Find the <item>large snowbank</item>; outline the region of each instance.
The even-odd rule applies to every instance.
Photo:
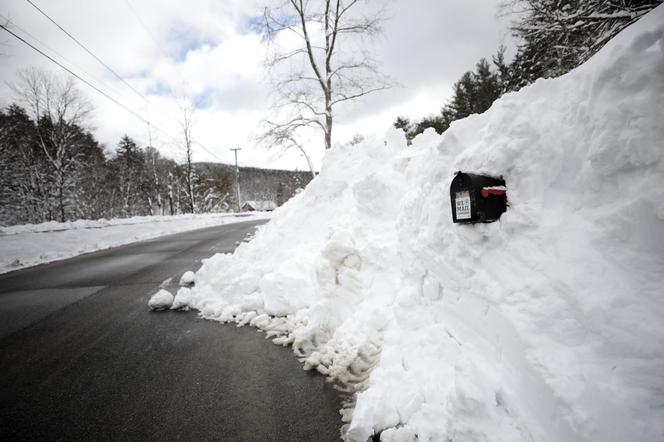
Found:
[[[106,220],[80,220],[62,223],[54,222],[20,225],[0,228],[0,273],[6,272],[34,265],[53,261],[133,242],[206,227],[269,217],[272,214],[251,212],[243,214],[205,214],[165,216],[146,216]]]
[[[278,210],[251,243],[241,245],[233,255],[217,255],[206,261],[196,276],[196,286],[181,295],[206,318],[260,326],[278,343],[291,344],[308,368],[315,368],[357,394],[354,407],[346,410],[346,438],[361,441],[378,432],[384,441],[664,441],[664,157],[664,7],[660,7],[616,38],[586,64],[560,79],[541,81],[497,101],[488,112],[455,123],[442,137],[427,131],[407,149],[401,132],[390,132],[384,145],[381,140],[330,150],[320,175],[303,192]],[[478,225],[452,225],[449,184],[456,170],[505,176],[511,206],[498,223]]]

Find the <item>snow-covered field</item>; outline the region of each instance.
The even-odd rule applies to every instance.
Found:
[[[0,273],[75,256],[81,254],[157,237],[207,227],[270,217],[269,213],[246,213],[239,216],[232,214],[207,214],[164,216],[150,216],[105,220],[81,220],[63,223],[52,222],[4,227],[0,228]]]
[[[355,394],[354,404],[345,410],[347,440],[364,441],[374,433],[385,441],[664,441],[664,73],[664,7],[660,7],[612,41],[586,64],[560,79],[545,80],[498,100],[488,112],[456,122],[442,137],[427,131],[407,149],[402,132],[391,131],[386,139],[330,150],[321,173],[302,193],[277,210],[271,222],[260,229],[251,243],[241,245],[233,255],[217,255],[207,260],[195,276],[195,287],[179,289],[174,304],[195,307],[206,318],[257,326],[281,344],[291,344],[306,368],[317,369]],[[511,205],[498,223],[453,225],[448,187],[457,170],[504,176]]]

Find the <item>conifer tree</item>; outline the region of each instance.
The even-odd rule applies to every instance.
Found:
[[[511,67],[512,75],[509,84],[509,90],[516,90],[541,78],[556,77],[568,72],[586,61],[622,30],[639,19],[660,4],[663,0],[619,0],[615,1],[595,0],[512,0],[503,5],[503,9],[517,17],[517,21],[512,25],[512,32],[521,42]]]

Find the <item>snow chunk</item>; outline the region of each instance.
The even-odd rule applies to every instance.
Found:
[[[182,286],[186,287],[194,285],[195,281],[195,273],[192,271],[186,271],[181,277],[179,283],[180,286]]]
[[[189,310],[189,304],[191,303],[193,294],[189,287],[181,287],[178,291],[175,297],[172,302],[170,309],[175,310],[182,310],[186,311]]]
[[[151,310],[162,310],[170,308],[173,303],[174,299],[173,295],[165,289],[161,289],[150,298],[148,305]]]

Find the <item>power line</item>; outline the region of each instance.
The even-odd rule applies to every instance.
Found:
[[[152,41],[154,45],[165,58],[169,57],[157,40],[157,39],[153,32],[149,28],[146,23],[141,17],[137,10],[134,8],[129,0],[125,0],[125,3],[131,13]],[[193,142],[197,145],[207,152],[207,153],[221,161],[223,160],[199,142]],[[184,80],[179,70],[175,70],[180,78],[183,84]]]
[[[11,27],[17,29],[45,48],[51,51],[51,52],[59,57],[70,65],[75,67],[100,84],[103,84],[106,88],[110,88],[114,93],[118,93],[118,91],[114,86],[104,82],[104,81],[97,78],[89,72],[69,59],[53,48],[19,25],[14,21],[11,20],[4,16],[0,15],[0,17],[4,20],[6,25],[11,25]]]
[[[154,45],[165,58],[170,58],[169,56],[158,41],[154,33],[150,29],[145,22],[141,17],[137,10],[134,8],[129,0],[125,0],[125,3],[129,10],[136,19],[146,33],[151,39]],[[184,95],[184,86],[186,82],[183,77],[181,72],[176,68],[176,72],[181,82],[181,88]]]
[[[90,50],[70,33],[66,30],[52,18],[30,0],[25,0],[33,7],[63,32],[79,46],[84,50],[103,66],[120,81],[129,88],[147,104],[155,109],[160,114],[168,118],[172,118],[164,114],[155,106],[140,92],[132,86],[120,75]]]
[[[145,96],[138,91],[125,80],[109,66],[102,60],[66,30],[47,14],[30,0],[25,0],[63,32],[79,46],[106,68],[110,72],[119,80],[129,88],[142,99],[149,104],[149,102]]]
[[[167,58],[169,57],[165,52],[162,47],[158,42],[156,37],[150,30],[146,24],[141,18],[138,13],[128,0],[125,0],[125,3],[130,11],[132,13],[148,36],[150,37],[155,45],[162,54]]]
[[[99,93],[103,96],[122,108],[144,123],[150,125],[173,141],[177,143],[177,140],[159,127],[151,123],[146,119],[105,92],[96,86],[80,76],[32,44],[13,32],[4,25],[0,24],[0,27],[11,35],[37,52],[76,78]]]
[[[4,25],[0,24],[0,27],[19,40],[69,73],[105,97],[132,114],[145,123],[149,123],[147,120],[129,108],[88,81],[78,75],[70,69],[59,62],[32,44],[13,32]]]
[[[194,141],[194,144],[196,144],[204,150],[209,154],[214,157],[223,162],[223,160],[218,156],[212,152],[206,147],[204,145],[197,141]]]
[[[170,135],[165,131],[149,121],[99,88],[77,74],[32,44],[13,32],[1,23],[0,27],[22,42],[66,71],[102,95],[127,111],[146,124],[150,125],[170,139],[177,144],[179,141]],[[146,97],[136,90],[111,68],[51,18],[30,0],[25,0],[73,40],[107,69],[116,77],[144,100],[148,104],[158,110]],[[223,162],[223,160],[200,142],[194,142],[209,154],[218,160]],[[30,35],[27,31],[23,30],[26,34]],[[51,49],[55,54],[57,52]]]
[[[141,17],[137,10],[134,8],[129,0],[125,0],[125,3],[129,10],[146,33],[151,39],[156,47],[164,57],[169,58],[168,54],[163,50],[163,47],[159,43],[155,35],[149,28],[146,23]],[[200,147],[209,154],[214,157],[221,161],[223,161],[221,158],[212,152],[205,146],[201,143],[196,141],[193,143]],[[180,71],[176,70],[177,73],[181,81],[184,85],[185,81]]]
[[[71,34],[40,8],[31,0],[26,0],[26,1],[70,38],[80,47],[84,50],[103,66],[114,76],[130,89],[146,103],[160,113],[165,116],[160,110],[149,101],[147,97],[133,87],[126,80],[99,57],[96,55],[82,43]]]

